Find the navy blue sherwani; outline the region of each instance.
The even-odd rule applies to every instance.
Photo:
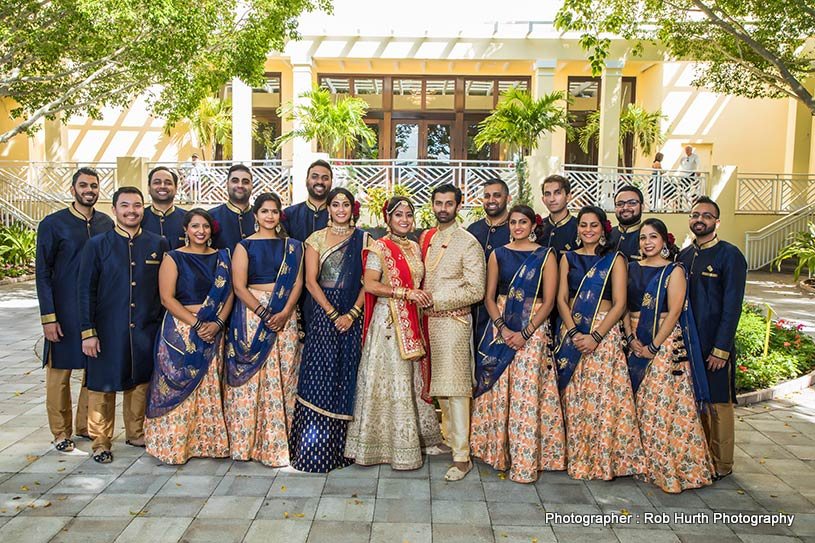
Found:
[[[140,230],[132,239],[126,231],[117,226],[114,230],[92,238],[84,247],[80,269],[78,287],[82,339],[98,336],[100,351],[97,359],[89,358],[86,373],[87,389],[96,392],[128,391],[138,385],[149,382],[153,367],[153,348],[163,310],[159,297],[158,284],[159,266],[165,252],[169,250],[167,240],[156,234]]]
[[[472,223],[467,229],[478,241],[484,250],[487,263],[494,249],[504,246],[510,242],[510,234],[507,220],[499,224],[489,224],[485,218]],[[477,349],[485,330],[489,323],[489,316],[482,301],[472,306],[473,330],[474,347]]]
[[[57,343],[45,342],[43,353],[43,365],[47,365],[50,354],[52,367],[59,369],[85,369],[86,358],[81,349],[80,322],[78,309],[76,283],[79,272],[82,249],[91,237],[111,230],[114,226],[112,219],[103,213],[94,210],[89,220],[72,206],[51,214],[40,222],[37,232],[36,263],[35,276],[42,324],[59,323],[64,337]]]
[[[328,211],[326,206],[315,207],[310,201],[306,201],[288,207],[284,210],[285,218],[283,225],[290,237],[303,242],[314,232],[327,227],[328,221]]]
[[[151,206],[147,206],[144,211],[144,217],[141,226],[146,231],[155,233],[167,239],[170,249],[173,250],[185,245],[185,233],[183,225],[183,221],[187,210],[181,208],[173,205],[167,212],[163,212]]]
[[[210,214],[218,223],[219,229],[218,233],[213,235],[212,239],[214,248],[221,249],[225,248],[232,252],[239,241],[255,233],[255,218],[250,206],[244,211],[242,211],[230,202],[226,202],[209,210]]]
[[[542,235],[537,241],[541,246],[553,248],[559,258],[565,252],[572,250],[576,247],[577,233],[577,221],[575,217],[569,214],[564,218],[556,223],[552,221],[551,216],[544,221]]]
[[[741,313],[746,281],[747,267],[745,258],[737,247],[717,237],[699,247],[695,242],[680,253],[678,259],[689,272],[689,297],[698,330],[702,354],[705,361],[710,354],[728,360],[728,364],[720,370],[707,373],[712,403],[735,403],[735,391],[734,354],[735,334]]]
[[[639,238],[641,223],[638,222],[632,225],[626,226],[619,225],[613,228],[609,237],[609,242],[614,246],[615,250],[623,253],[629,261],[639,261],[641,258],[639,244]]]

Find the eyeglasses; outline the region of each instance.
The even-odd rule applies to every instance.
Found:
[[[688,216],[693,220],[703,219],[705,221],[709,221],[718,220],[718,217],[710,213],[706,212],[702,213],[694,212]]]
[[[618,208],[627,207],[634,207],[641,204],[640,200],[634,199],[629,199],[631,200],[619,201],[615,202],[615,206]]]

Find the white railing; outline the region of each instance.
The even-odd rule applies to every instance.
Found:
[[[815,174],[801,174],[743,173],[739,172],[737,183],[737,202],[736,213],[765,214],[780,214],[789,213],[815,203]]]
[[[100,182],[100,199],[110,199],[116,188],[115,176],[116,164],[109,162],[42,162],[20,161],[1,161],[0,166],[0,176],[14,183],[22,183],[26,186],[32,186],[43,192],[66,202],[73,201],[70,192],[73,174],[81,167],[88,167],[94,169],[98,173]]]
[[[643,192],[646,211],[665,213],[688,213],[694,200],[705,193],[708,174],[704,172],[690,173],[664,170],[625,168],[615,168],[586,165],[565,164],[562,172],[570,180],[572,196],[570,207],[577,209],[586,205],[598,205],[606,211],[614,211],[614,195],[619,188],[625,185],[634,185]]]
[[[815,202],[796,210],[757,231],[751,231],[745,232],[745,255],[749,270],[757,270],[769,265],[775,258],[779,251],[788,244],[790,235],[806,230],[809,222],[815,222]]]
[[[5,227],[15,222],[19,222],[34,229],[39,221],[47,215],[65,207],[66,200],[70,200],[69,193],[67,199],[40,189],[37,185],[31,182],[31,175],[34,170],[24,163],[15,164],[3,163],[0,167],[0,221]]]
[[[433,189],[440,184],[451,183],[459,187],[463,194],[463,205],[468,208],[480,205],[484,182],[489,179],[499,178],[506,182],[512,195],[518,196],[518,179],[514,163],[507,161],[435,160],[349,160],[333,159],[332,163],[335,185],[350,187],[364,203],[368,189],[381,188],[389,192],[398,184],[410,192],[417,207],[422,206],[429,201]]]
[[[174,170],[179,175],[178,192],[178,201],[189,204],[209,206],[225,202],[228,198],[226,187],[228,170],[235,163],[231,161],[199,161],[195,165],[191,162],[149,162],[147,166],[151,169],[160,165]],[[282,199],[284,205],[288,205],[292,201],[291,174],[291,166],[281,161],[273,160],[255,160],[244,163],[251,168],[253,177],[253,194],[272,191]]]

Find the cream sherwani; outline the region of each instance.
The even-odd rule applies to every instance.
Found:
[[[472,395],[474,358],[471,346],[472,324],[470,306],[484,298],[486,269],[483,250],[476,238],[455,222],[449,226],[438,230],[433,238],[425,256],[426,271],[424,289],[431,294],[434,304],[431,310],[425,310],[428,320],[431,360],[431,376],[430,395],[440,398],[443,418],[443,430],[447,444],[453,449],[453,460],[466,462],[469,458],[469,428],[470,400]]]

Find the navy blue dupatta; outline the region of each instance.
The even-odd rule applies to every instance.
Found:
[[[276,340],[277,333],[269,328],[265,321],[261,321],[252,337],[248,337],[247,331],[246,306],[237,296],[232,314],[225,357],[226,381],[229,386],[235,387],[242,386],[261,368]],[[267,307],[272,314],[276,314],[283,310],[289,299],[300,272],[303,256],[303,248],[302,243],[292,238],[287,238],[283,258]]]
[[[525,328],[533,316],[532,312],[540,289],[544,264],[552,249],[542,247],[532,252],[516,272],[511,281],[502,315],[506,326],[514,332],[519,332]],[[473,397],[478,397],[491,389],[515,357],[516,351],[507,345],[495,328],[494,323],[490,322],[483,335],[476,352],[475,385]]]
[[[657,332],[661,314],[668,310],[667,286],[670,275],[679,264],[671,263],[650,280],[643,294],[636,336],[643,345],[649,345]],[[682,312],[679,321],[682,333],[685,352],[690,366],[696,404],[701,407],[710,402],[710,394],[698,334],[688,296],[689,289],[687,288]],[[653,359],[641,358],[632,352],[628,357],[628,367],[633,391],[635,396]]]
[[[590,268],[581,281],[573,301],[571,314],[578,332],[584,334],[590,333],[602,300],[602,295],[611,276],[611,269],[618,253],[610,252],[603,256]],[[554,354],[558,369],[558,386],[560,391],[564,390],[568,385],[582,355],[568,335],[563,334],[561,341]]]
[[[199,337],[196,330],[190,328],[188,336],[179,330],[176,321],[169,312],[165,312],[160,330],[156,338],[154,371],[151,380],[145,415],[149,418],[160,417],[171,411],[187,398],[198,386],[207,373],[209,365],[222,345],[220,333],[213,343],[207,343]],[[196,316],[201,322],[214,322],[232,290],[229,252],[222,248],[218,253],[213,283],[203,303]],[[165,348],[159,349],[162,344]]]

